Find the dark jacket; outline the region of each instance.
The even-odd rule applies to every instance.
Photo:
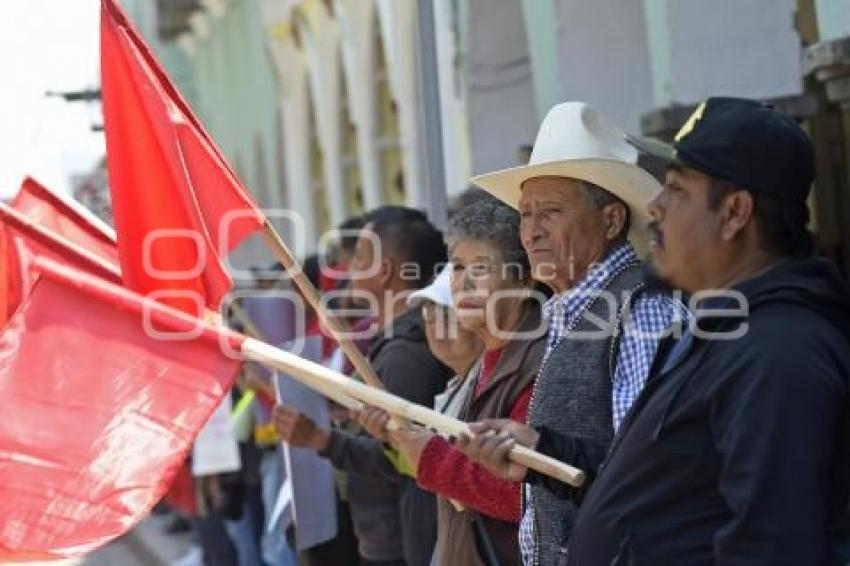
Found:
[[[348,472],[348,495],[355,532],[358,537],[361,556],[371,560],[396,560],[403,557],[408,566],[429,565],[436,539],[436,502],[434,496],[418,488],[413,480],[398,473],[386,456],[381,442],[366,436],[357,436],[334,428],[327,449],[321,454],[330,459],[334,466]],[[420,309],[412,309],[395,319],[391,327],[374,341],[369,350],[371,364],[388,391],[404,399],[429,407],[433,405],[434,396],[444,390],[451,371],[434,357],[428,349]]]
[[[529,310],[518,330],[529,334],[529,338],[512,340],[505,345],[498,363],[489,381],[478,395],[466,402],[458,418],[469,422],[492,418],[508,418],[520,395],[533,384],[545,349],[545,332],[541,332],[541,310],[538,303],[530,301]],[[501,566],[515,565],[521,563],[517,538],[518,524],[489,517],[470,509],[458,511],[450,501],[441,497],[438,501],[438,515],[437,564],[446,566],[457,564],[472,566],[486,564],[485,543],[476,531],[474,520],[484,529]],[[469,372],[465,379],[479,380],[482,365],[480,360]]]
[[[850,482],[850,413],[848,409],[848,381],[850,377],[850,307],[848,291],[832,266],[820,259],[785,263],[737,287],[750,304],[748,317],[719,314],[697,320],[702,332],[725,332],[745,328],[744,336],[731,340],[711,340],[697,333],[687,334],[668,360],[657,359],[650,379],[626,419],[595,480],[583,498],[569,547],[568,564],[584,566],[639,565],[794,565],[846,564],[848,486]],[[588,457],[580,441],[549,438],[549,453],[559,451],[573,461]]]

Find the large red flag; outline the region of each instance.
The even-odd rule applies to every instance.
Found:
[[[11,206],[41,226],[114,264],[119,264],[114,232],[111,228],[82,206],[69,199],[65,199],[30,177],[26,177],[17,194],[11,202]]]
[[[221,353],[220,340],[238,350],[240,338],[91,275],[40,257],[34,262],[41,275],[29,297],[11,319],[0,337],[0,397],[4,400],[0,424],[0,561],[56,558],[84,554],[131,529],[161,497],[186,456],[195,435],[226,394],[241,364]],[[196,338],[177,341],[157,339],[143,329],[143,312],[157,330],[180,332],[199,327]]]
[[[170,304],[195,313],[203,306],[216,310],[221,299],[233,286],[220,258],[264,225],[265,221],[211,139],[163,71],[148,48],[114,0],[102,0],[101,21],[101,71],[109,179],[120,260],[125,284],[143,294],[169,292],[183,297],[170,300]],[[188,296],[200,297],[202,305],[193,304]]]

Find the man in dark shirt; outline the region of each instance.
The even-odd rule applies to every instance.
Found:
[[[407,309],[406,297],[412,292],[430,283],[438,265],[445,262],[445,249],[440,232],[433,227],[421,212],[401,207],[383,207],[366,215],[366,224],[357,243],[350,267],[352,291],[372,304],[378,333],[370,346],[368,357],[374,369],[388,391],[407,400],[429,407],[433,405],[434,396],[444,390],[452,372],[431,354],[427,344],[420,309]],[[433,495],[418,488],[413,480],[397,472],[387,457],[381,442],[363,435],[354,435],[340,429],[324,431],[291,407],[278,406],[275,416],[281,438],[293,445],[311,447],[327,458],[339,469],[348,473],[348,496],[362,561],[366,564],[425,566],[429,564],[436,538],[436,503]],[[340,557],[341,562],[351,557]]]

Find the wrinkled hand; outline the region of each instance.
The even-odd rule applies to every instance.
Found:
[[[318,426],[308,417],[292,407],[284,405],[278,405],[274,408],[273,419],[276,431],[282,440],[293,446],[312,448],[317,451],[326,448],[329,440],[329,433]]]
[[[536,446],[539,439],[539,433],[530,427],[509,419],[493,419],[469,424],[473,436],[462,434],[457,438],[456,446],[470,458],[476,461],[497,477],[512,481],[521,481],[527,473],[527,468],[511,461],[508,457],[511,450],[518,444],[532,448]]]
[[[375,407],[367,406],[360,410],[352,412],[355,420],[369,435],[384,442],[389,441],[387,426],[391,418],[389,414],[383,410]]]
[[[418,427],[411,426],[388,431],[387,435],[389,441],[395,449],[405,457],[414,470],[418,471],[420,458],[425,447],[428,443],[435,435],[426,429]]]

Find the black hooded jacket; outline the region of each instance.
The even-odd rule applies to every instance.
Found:
[[[657,359],[648,383],[628,415],[592,485],[583,495],[580,511],[570,541],[567,564],[579,566],[734,565],[797,566],[848,563],[848,531],[846,522],[850,481],[850,309],[847,288],[832,265],[822,260],[789,261],[737,287],[749,304],[749,316],[716,313],[698,321],[700,329],[666,360]],[[730,340],[709,339],[704,332],[727,332],[744,328],[743,336]]]

